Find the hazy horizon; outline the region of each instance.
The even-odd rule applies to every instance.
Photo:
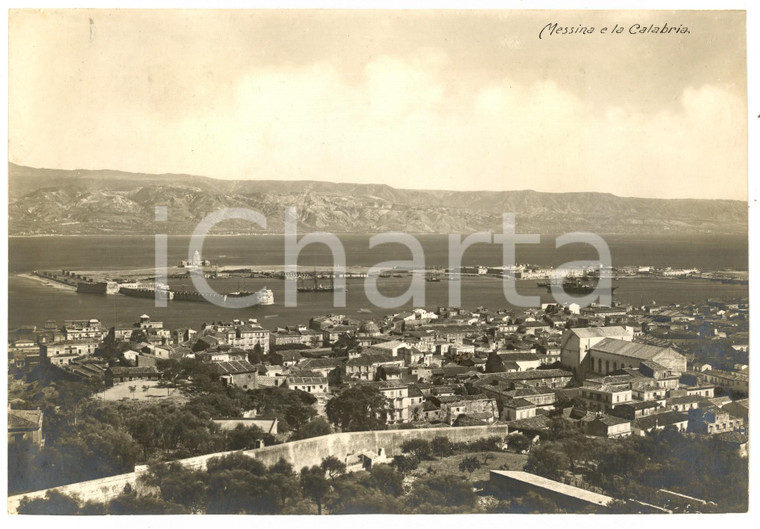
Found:
[[[288,180],[267,178],[263,179],[252,178],[246,179],[222,179],[200,174],[171,172],[163,173],[152,173],[125,171],[120,169],[108,168],[100,168],[88,169],[82,168],[68,169],[48,167],[35,167],[17,164],[9,161],[9,165],[14,165],[35,170],[69,171],[74,172],[80,171],[95,172],[111,172],[145,176],[162,177],[180,176],[200,178],[230,182],[278,182],[287,183],[314,182],[343,185],[380,186],[387,186],[400,191],[416,191],[478,193],[489,192],[531,192],[547,194],[607,194],[621,198],[673,200],[722,200],[747,202],[746,199],[671,197],[666,198],[622,195],[603,191],[542,191],[530,188],[520,188],[495,190],[479,189],[461,189],[427,188],[423,189],[393,186],[382,182],[359,182],[310,179],[296,180]]]

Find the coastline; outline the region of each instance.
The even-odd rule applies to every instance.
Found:
[[[65,285],[56,281],[50,279],[46,279],[35,275],[31,273],[20,273],[14,275],[17,277],[34,281],[41,283],[42,285],[54,288],[65,291],[76,292],[76,287]]]

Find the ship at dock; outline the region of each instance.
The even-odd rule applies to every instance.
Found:
[[[101,295],[112,295],[120,292],[120,285],[114,281],[101,282],[83,281],[77,283],[77,293],[81,293]]]
[[[332,292],[345,290],[345,287],[335,286],[334,281],[334,277],[332,274],[328,276],[329,282],[326,284],[320,283],[319,278],[316,272],[312,274],[299,277],[299,282],[297,288],[297,292]]]
[[[236,298],[251,296],[255,296],[257,305],[263,305],[265,306],[274,304],[274,295],[272,290],[265,287],[260,290],[255,292],[243,291],[237,291],[227,294],[227,297]]]
[[[240,298],[252,295],[256,297],[256,301],[253,305],[274,305],[274,294],[272,290],[265,287],[257,292],[241,291],[236,291],[225,294],[213,292],[209,292],[205,296],[196,291],[180,291],[172,292],[174,301],[206,302],[217,303],[224,303],[230,298]]]
[[[133,297],[149,298],[169,301],[174,299],[174,292],[171,291],[168,286],[160,283],[157,283],[153,285],[145,285],[137,283],[138,284],[121,285],[119,291],[120,294]]]
[[[565,293],[570,294],[588,295],[593,293],[596,291],[598,284],[598,279],[595,277],[583,276],[585,277],[573,278],[566,278],[562,281],[561,286]],[[552,285],[559,286],[557,282],[543,281],[538,282],[538,286],[546,288],[549,291],[551,291]],[[610,288],[610,294],[614,293],[617,287],[612,285]]]

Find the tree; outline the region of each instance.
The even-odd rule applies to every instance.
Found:
[[[485,366],[485,373],[492,373],[505,372],[506,368],[496,352],[491,352],[488,357]]]
[[[551,478],[561,477],[566,471],[570,469],[570,460],[559,444],[555,442],[546,442],[531,451],[525,470]]]
[[[401,447],[402,453],[411,453],[419,460],[428,459],[432,450],[429,441],[422,439],[411,439],[402,443]]]
[[[406,499],[407,505],[416,513],[444,513],[473,512],[477,506],[477,496],[474,492],[472,485],[461,477],[453,474],[439,474],[418,479],[413,483],[411,492]]]
[[[67,515],[77,514],[79,510],[79,505],[76,499],[56,491],[52,490],[47,492],[44,498],[33,498],[23,497],[20,503],[17,510],[19,514]]]
[[[368,385],[358,385],[344,389],[339,395],[334,397],[327,403],[326,410],[328,418],[333,424],[345,431],[360,431],[385,429],[388,406],[385,398],[376,387]]]
[[[241,514],[280,514],[288,506],[301,501],[301,484],[289,465],[278,464],[268,470],[260,461],[238,452],[209,460],[207,464],[209,491],[209,502],[206,512],[212,514],[236,513]]]
[[[331,455],[323,459],[320,465],[320,467],[328,476],[331,479],[346,472],[346,464],[338,459],[337,457]]]
[[[331,387],[335,387],[339,388],[343,386],[345,377],[345,366],[338,366],[327,373],[328,382]]]
[[[226,446],[226,450],[240,450],[257,448],[259,443],[265,436],[264,432],[258,427],[254,425],[247,427],[242,424],[238,424],[236,427],[227,433]]]
[[[481,468],[481,461],[474,456],[468,456],[463,458],[459,465],[459,470],[463,472],[468,472],[470,480],[473,472]]]
[[[134,395],[136,391],[137,387],[136,385],[132,385],[127,388],[129,389],[131,396],[132,394],[132,399],[134,399]]]
[[[571,438],[584,437],[581,431],[573,424],[568,420],[563,417],[557,417],[551,420],[547,437],[550,440],[563,440]]]
[[[143,329],[136,329],[131,332],[130,338],[130,342],[135,343],[147,342],[147,335]]]
[[[207,482],[208,474],[203,471],[191,470],[175,462],[151,466],[148,473],[142,477],[145,484],[159,487],[161,498],[165,501],[183,506],[193,513],[203,512],[208,502],[208,486]]]
[[[311,467],[303,467],[300,474],[300,481],[304,495],[312,499],[317,505],[318,514],[322,515],[322,506],[325,499],[331,488],[330,482],[325,477],[325,472],[319,467],[315,465]]]
[[[386,464],[379,464],[372,467],[370,471],[370,478],[368,481],[368,485],[386,494],[393,496],[400,496],[404,493],[403,486],[404,475],[400,472],[396,470],[391,466]]]
[[[451,454],[451,444],[447,436],[436,436],[430,443],[431,453],[441,459]]]
[[[510,435],[508,438],[509,447],[519,453],[529,449],[532,444],[531,439],[525,435],[521,433],[516,433],[518,434]]]
[[[336,483],[336,493],[330,495],[326,504],[332,514],[398,514],[403,513],[403,505],[397,499],[397,495],[387,493],[376,487],[374,481],[370,480],[366,483],[358,483],[353,476],[345,476],[349,478]],[[387,465],[381,465],[372,468],[372,472],[381,467],[387,467]]]
[[[263,359],[262,358],[263,351],[261,345],[257,342],[254,347],[253,350],[248,352],[248,361],[252,364],[256,365],[257,364],[262,363]]]
[[[318,417],[304,424],[294,431],[290,439],[292,441],[326,435],[332,433],[332,429],[329,423],[325,419]]]
[[[412,455],[405,456],[403,455],[396,455],[393,459],[392,465],[396,468],[397,471],[403,474],[407,474],[415,470],[419,465],[419,461],[416,456]]]
[[[249,404],[256,409],[259,415],[273,415],[278,418],[280,428],[284,431],[291,431],[295,426],[309,422],[316,414],[316,410],[313,405],[317,402],[317,398],[307,392],[279,387],[266,387],[248,392]]]
[[[170,514],[187,514],[188,510],[179,505],[168,502],[160,498],[154,496],[146,495],[139,496],[133,492],[120,495],[109,503],[107,509],[110,514],[117,515],[147,515]]]

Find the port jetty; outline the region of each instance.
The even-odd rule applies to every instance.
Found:
[[[324,266],[300,267],[296,272],[286,271],[283,266],[241,265],[217,265],[209,261],[183,262],[179,265],[161,268],[147,268],[96,270],[35,270],[30,275],[40,280],[43,284],[73,289],[78,293],[96,295],[124,295],[136,297],[155,298],[157,294],[169,301],[208,301],[189,284],[192,274],[200,274],[207,279],[243,279],[247,278],[270,279],[274,281],[295,280],[301,289],[306,285],[318,285],[307,290],[318,292],[329,292],[335,278],[362,279],[375,275],[378,280],[407,279],[416,274],[423,276],[426,281],[435,282],[457,280],[464,276],[492,279],[534,280],[540,286],[547,287],[558,278],[558,269],[528,265],[518,265],[511,267],[463,266],[457,269],[430,267],[423,269],[401,268],[379,271],[373,267],[351,266],[338,270]],[[657,268],[646,266],[622,266],[618,267],[578,269],[567,275],[572,281],[592,285],[601,277],[607,277],[616,281],[639,278],[686,281],[696,279],[715,281],[727,284],[748,284],[748,271],[728,269],[709,271],[694,269]],[[238,288],[216,294],[220,301],[230,296],[237,297],[254,294]],[[271,291],[265,288],[260,293],[262,304],[272,304]],[[162,281],[179,285],[171,288]]]

